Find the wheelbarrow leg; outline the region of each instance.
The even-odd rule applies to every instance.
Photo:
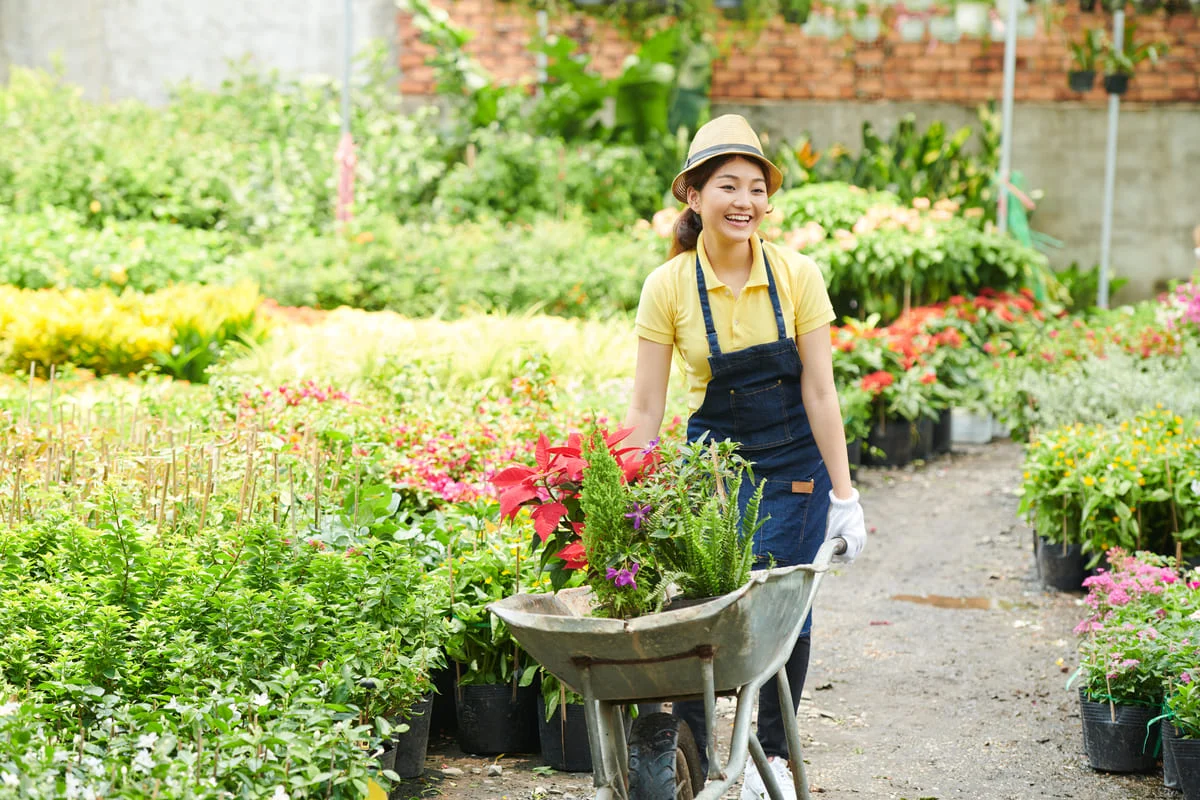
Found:
[[[750,755],[756,766],[770,800],[784,800],[781,790],[760,742],[755,734],[751,733],[748,740]]]
[[[808,785],[801,749],[799,728],[795,709],[792,705],[790,685],[785,665],[777,674],[778,689],[789,756],[789,764],[795,785],[798,800],[810,800]]]
[[[718,759],[717,750],[717,736],[718,732],[717,723],[714,667],[711,653],[702,660],[701,666],[704,685],[704,696],[707,731],[707,744],[708,780],[714,780],[725,776]]]
[[[624,729],[620,726],[620,744],[615,739],[612,722],[614,718],[620,723],[620,712],[614,713],[613,704],[596,700],[590,683],[590,670],[585,667],[581,672],[585,717],[588,733],[593,766],[593,783],[597,790],[595,800],[627,800],[627,785],[625,775],[627,768],[627,754],[622,754],[624,747]]]

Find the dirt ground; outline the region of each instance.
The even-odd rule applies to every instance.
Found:
[[[858,480],[871,537],[857,562],[828,576],[816,598],[813,656],[799,717],[813,798],[904,799],[908,800],[1074,798],[1090,800],[1144,800],[1180,797],[1162,787],[1161,774],[1122,776],[1091,771],[1084,754],[1076,694],[1064,687],[1076,663],[1072,628],[1081,616],[1082,595],[1045,591],[1038,580],[1029,529],[1016,516],[1022,446],[1002,441],[979,447],[962,447],[926,466],[862,471]],[[398,787],[392,798],[443,797],[458,800],[580,800],[593,796],[590,774],[546,773],[538,757],[487,759],[464,756],[449,738],[432,741],[425,777]],[[724,742],[732,726],[732,702],[722,700]],[[493,762],[503,767],[499,777],[486,776]]]

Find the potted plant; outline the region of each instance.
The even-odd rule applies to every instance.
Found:
[[[812,9],[812,0],[780,0],[780,11],[785,21],[791,24],[800,25],[805,24],[809,17]]]
[[[1094,87],[1096,74],[1095,68],[1105,43],[1105,32],[1099,28],[1089,28],[1084,31],[1080,39],[1067,42],[1071,55],[1073,69],[1068,72],[1069,87],[1074,91],[1081,93],[1089,91]]]
[[[865,42],[873,42],[880,38],[882,27],[880,17],[872,13],[867,3],[858,1],[855,6],[855,17],[850,24],[850,31],[853,38],[858,41]]]
[[[1125,26],[1122,46],[1119,50],[1111,45],[1103,56],[1105,70],[1104,83],[1105,90],[1110,94],[1123,95],[1127,90],[1128,84],[1138,64],[1148,60],[1154,64],[1167,50],[1166,44],[1161,42],[1144,42],[1139,44],[1135,42],[1137,25],[1131,20]]]
[[[452,576],[453,597],[447,653],[455,661],[457,736],[461,750],[468,753],[537,752],[536,688],[532,685],[537,669],[512,638],[506,626],[488,612],[486,605],[509,595],[534,589],[538,584],[536,564],[522,558],[520,539],[465,533],[450,545],[444,570]]]
[[[918,42],[923,39],[925,31],[925,22],[923,18],[919,16],[907,15],[898,15],[896,26],[902,41],[909,42]]]
[[[1200,796],[1200,669],[1195,666],[1200,655],[1200,647],[1193,646],[1190,653],[1191,663],[1173,676],[1173,685],[1166,698],[1166,718],[1162,722],[1162,735],[1164,754],[1164,782],[1168,788],[1182,789],[1185,800],[1197,800]]]
[[[974,1],[957,2],[954,6],[954,21],[959,32],[966,35],[979,37],[984,35],[988,29],[990,4],[973,0]]]

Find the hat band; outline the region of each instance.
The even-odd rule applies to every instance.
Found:
[[[687,170],[700,161],[721,153],[743,153],[756,156],[760,158],[766,158],[761,150],[750,145],[736,144],[721,144],[706,148],[689,157],[683,169]]]

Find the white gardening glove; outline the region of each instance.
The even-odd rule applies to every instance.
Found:
[[[864,513],[859,501],[859,492],[853,488],[851,496],[846,499],[840,499],[830,490],[830,507],[827,524],[826,542],[838,536],[846,541],[846,553],[834,556],[834,560],[850,564],[859,555],[865,546],[867,533],[865,528]]]

